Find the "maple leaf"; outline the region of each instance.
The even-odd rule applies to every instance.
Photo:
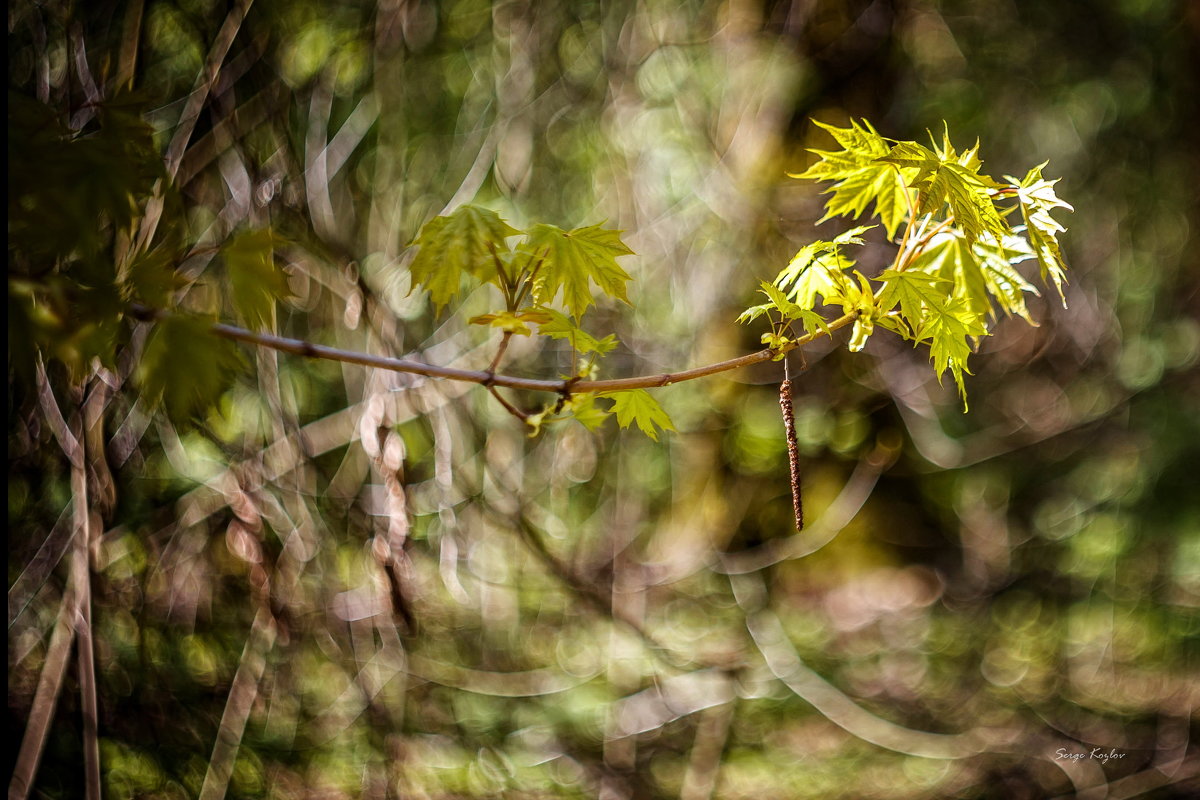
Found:
[[[1041,173],[1047,161],[1029,170],[1024,179],[1019,181],[1010,175],[1005,178],[1015,190],[1025,225],[1025,232],[1040,267],[1043,281],[1048,278],[1054,283],[1065,308],[1066,303],[1062,288],[1065,278],[1066,265],[1056,236],[1067,229],[1051,216],[1053,209],[1062,208],[1073,212],[1073,207],[1057,197],[1054,187],[1060,179],[1046,180]]]
[[[577,421],[590,431],[595,431],[605,422],[612,412],[602,408],[595,403],[596,395],[592,393],[574,394],[564,405],[564,410],[569,412]]]
[[[831,241],[817,240],[802,248],[776,277],[774,285],[786,291],[788,296],[802,309],[813,309],[818,296],[825,302],[839,294],[845,281],[842,271],[853,267],[855,262],[844,254],[841,247],[850,244],[863,245],[861,234],[877,226],[860,226],[848,230]]]
[[[177,422],[187,422],[212,407],[245,364],[237,347],[230,341],[213,336],[210,329],[216,318],[170,316],[158,322],[149,337],[143,357],[138,367],[137,379],[151,403],[162,403],[171,419]]]
[[[575,351],[581,355],[592,353],[603,355],[614,349],[619,342],[613,333],[601,338],[597,338],[578,327],[569,317],[553,309],[538,306],[534,311],[544,318],[537,321],[540,333],[555,339],[567,339]]]
[[[487,325],[515,335],[530,336],[532,332],[527,323],[542,324],[549,322],[551,318],[549,314],[537,309],[523,309],[517,312],[505,311],[494,312],[473,317],[468,320],[469,324],[482,325]]]
[[[1024,300],[1024,293],[1037,294],[1037,290],[1022,277],[1014,265],[1033,257],[1022,237],[1009,234],[1000,242],[987,240],[968,245],[961,231],[953,230],[938,234],[919,255],[911,262],[909,272],[914,274],[925,273],[937,275],[954,283],[953,296],[963,298],[973,311],[981,314],[992,313],[990,295],[1006,314],[1016,314],[1034,325]]]
[[[884,287],[879,294],[879,309],[883,312],[890,311],[898,302],[902,319],[906,322],[914,336],[920,326],[928,309],[943,309],[948,301],[948,292],[954,288],[953,282],[941,276],[920,271],[899,271],[889,268],[879,275],[878,279],[885,282]]]
[[[658,441],[656,427],[673,432],[675,429],[668,415],[650,393],[643,389],[635,389],[625,391],[599,394],[614,401],[611,411],[616,415],[619,427],[626,428],[635,423],[639,429],[653,440]]]
[[[1026,240],[1018,235],[1009,234],[999,243],[977,242],[973,251],[979,258],[979,266],[987,289],[1007,315],[1017,314],[1033,326],[1038,326],[1029,313],[1023,296],[1027,293],[1039,296],[1039,291],[1016,270],[1015,265],[1035,257]]]
[[[912,176],[909,185],[920,189],[917,215],[936,214],[948,203],[956,224],[964,233],[970,245],[987,233],[998,239],[1008,232],[1008,226],[994,204],[992,191],[1003,186],[979,171],[982,164],[977,155],[978,145],[959,154],[952,145],[947,131],[944,135],[942,146],[931,150],[914,142],[898,142],[880,161],[908,170]]]
[[[274,264],[274,248],[285,242],[268,228],[240,233],[231,239],[223,246],[221,251],[229,277],[234,307],[251,328],[271,328],[275,301],[290,295],[286,274]]]
[[[935,372],[940,378],[947,370],[951,372],[966,408],[966,394],[963,373],[971,374],[966,362],[972,350],[970,342],[971,338],[987,335],[987,330],[981,315],[972,310],[963,298],[955,298],[939,308],[930,308],[916,334],[918,342],[929,338],[929,346]]]
[[[135,298],[151,306],[164,308],[169,302],[171,292],[183,283],[174,266],[181,261],[181,254],[169,246],[160,246],[147,251],[141,252],[129,265],[124,274],[125,279],[121,287],[123,299],[130,300]]]
[[[544,260],[539,268],[534,287],[533,298],[542,305],[551,302],[561,289],[564,304],[573,316],[579,318],[594,301],[589,283],[595,283],[605,294],[628,303],[625,285],[632,278],[616,263],[616,257],[634,254],[620,239],[621,231],[602,228],[599,224],[566,231],[550,224],[539,224],[530,229],[527,240],[520,248],[526,252],[539,254]]]
[[[902,174],[898,170],[878,160],[890,151],[892,143],[877,133],[868,121],[863,120],[862,126],[852,120],[849,128],[841,128],[814,121],[816,125],[829,132],[844,149],[839,151],[809,150],[819,157],[819,161],[800,174],[788,174],[793,178],[836,181],[825,193],[833,195],[826,201],[826,213],[819,223],[842,214],[856,219],[864,213],[868,204],[872,204],[891,240],[908,213],[910,196]]]
[[[425,224],[412,244],[420,248],[409,268],[414,286],[421,285],[429,291],[431,300],[439,310],[458,293],[463,272],[485,281],[497,279],[496,258],[492,251],[505,249],[504,239],[522,232],[510,226],[493,211],[476,206],[464,205],[448,216],[439,216]]]

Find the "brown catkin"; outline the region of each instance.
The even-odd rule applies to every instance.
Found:
[[[792,495],[796,527],[798,532],[803,530],[804,524],[798,447],[793,409],[791,397],[791,385],[790,380],[784,380],[780,386],[779,401],[784,421],[788,450]]]

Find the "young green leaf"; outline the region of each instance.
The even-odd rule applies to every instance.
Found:
[[[916,334],[919,341],[928,338],[935,371],[939,377],[948,369],[952,374],[966,407],[966,395],[962,373],[971,374],[966,364],[971,351],[970,338],[987,335],[987,330],[981,315],[971,310],[963,298],[956,298],[941,308],[931,308]]]
[[[862,350],[867,340],[874,331],[874,321],[879,312],[877,300],[870,282],[862,273],[855,270],[854,275],[857,280],[857,285],[847,280],[843,294],[836,298],[846,313],[857,312],[858,316],[854,324],[850,341],[848,345],[850,352],[858,352]]]
[[[251,328],[268,329],[272,327],[274,306],[277,299],[285,298],[290,295],[286,274],[274,264],[274,247],[283,242],[269,229],[242,232],[230,239],[222,248],[222,254],[229,277],[234,308]]]
[[[955,285],[952,281],[937,275],[913,270],[903,271],[888,269],[879,275],[878,279],[884,282],[884,287],[879,294],[879,307],[882,312],[890,311],[898,302],[902,319],[907,323],[913,335],[920,327],[928,309],[943,310]]]
[[[414,285],[421,285],[429,291],[432,302],[439,310],[459,292],[462,275],[466,273],[486,282],[497,279],[496,264],[491,250],[503,251],[507,249],[504,239],[522,232],[510,226],[492,210],[466,204],[447,216],[440,216],[426,223],[413,243],[420,248],[409,268]]]
[[[596,395],[592,393],[574,394],[564,405],[563,409],[570,412],[577,421],[590,431],[596,431],[613,412],[603,409],[595,403]]]
[[[972,310],[980,314],[992,314],[992,297],[1006,314],[1015,314],[1034,324],[1024,300],[1024,293],[1037,294],[1037,290],[1020,275],[1014,265],[1033,257],[1024,239],[1010,233],[1001,241],[983,240],[970,247],[961,231],[951,230],[939,234],[932,239],[922,252],[910,262],[904,275],[925,273],[939,276],[953,283],[952,296],[964,299]]]
[[[1066,265],[1056,236],[1067,229],[1052,217],[1051,212],[1059,207],[1073,212],[1073,207],[1057,197],[1054,187],[1058,180],[1046,180],[1041,173],[1047,161],[1029,170],[1024,179],[1019,181],[1010,175],[1005,178],[1015,188],[1025,225],[1025,232],[1040,267],[1043,281],[1048,278],[1054,283],[1065,308],[1066,302],[1061,288],[1065,278]]]
[[[611,334],[599,339],[581,329],[567,316],[553,309],[538,306],[534,311],[545,318],[538,321],[539,333],[555,339],[565,339],[569,341],[576,352],[581,355],[594,353],[605,355],[617,346],[618,341],[615,335]]]
[[[468,320],[469,324],[478,325],[487,325],[515,335],[530,336],[532,332],[527,323],[542,325],[548,323],[551,318],[549,314],[543,311],[535,309],[524,309],[518,312],[499,311],[473,317]]]
[[[788,296],[802,309],[813,309],[819,296],[823,302],[840,293],[845,282],[842,271],[853,267],[855,262],[843,253],[842,246],[849,244],[863,245],[861,234],[876,226],[859,226],[847,231],[831,241],[817,240],[802,248],[776,277],[774,285],[786,291]]]
[[[620,231],[602,228],[596,225],[565,231],[553,225],[540,224],[533,227],[521,249],[531,253],[545,254],[535,282],[533,295],[536,302],[543,305],[552,302],[561,289],[565,306],[574,317],[579,318],[594,301],[589,283],[595,283],[605,294],[628,303],[625,285],[632,278],[616,263],[616,257],[634,254],[620,239]]]
[[[656,442],[658,438],[656,427],[673,432],[675,429],[668,415],[650,393],[642,389],[635,389],[620,392],[604,393],[598,396],[610,398],[615,402],[611,411],[616,414],[619,426],[625,429],[635,422],[640,430]]]
[[[816,122],[818,126],[829,132],[844,149],[837,151],[809,150],[821,159],[802,173],[791,177],[816,180],[832,180],[836,183],[824,193],[833,195],[826,202],[826,213],[821,222],[842,214],[856,219],[864,213],[868,204],[872,203],[891,240],[907,215],[911,198],[903,176],[898,169],[879,160],[891,150],[892,142],[879,135],[867,121],[863,120],[862,126],[852,120],[849,128],[841,128]]]
[[[931,150],[914,142],[902,142],[895,145],[888,154],[879,160],[910,171],[911,177],[909,185],[920,189],[918,215],[936,214],[948,203],[956,225],[962,230],[971,245],[986,233],[999,240],[1010,229],[995,206],[992,191],[1002,186],[978,171],[982,163],[977,157],[978,145],[960,154],[952,145],[947,131],[944,135],[942,147]]]

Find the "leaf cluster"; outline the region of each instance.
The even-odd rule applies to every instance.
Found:
[[[621,231],[605,228],[600,224],[567,230],[541,222],[524,231],[512,227],[493,210],[466,204],[449,215],[436,217],[423,227],[412,243],[419,248],[409,268],[414,285],[426,289],[434,305],[440,309],[471,285],[490,284],[500,291],[505,308],[470,318],[469,323],[495,328],[505,337],[539,335],[569,343],[572,353],[572,370],[567,379],[595,377],[598,359],[618,346],[615,334],[598,337],[581,328],[578,321],[595,302],[595,291],[629,305],[627,286],[632,277],[617,263],[617,259],[634,253],[620,238]],[[669,417],[654,398],[644,389],[600,394],[572,394],[524,418],[534,435],[548,422],[572,417],[592,431],[614,414],[622,428],[635,425],[653,439],[657,429],[674,430]],[[601,397],[614,401],[607,410],[596,403]],[[553,307],[559,300],[565,312]]]
[[[148,339],[136,375],[149,400],[162,403],[170,418],[182,423],[210,409],[241,372],[244,362],[234,346],[207,333],[217,309],[181,299],[180,289],[189,282],[179,268],[189,255],[204,254],[204,248],[187,245],[186,225],[149,125],[143,119],[148,101],[135,94],[118,95],[97,105],[94,118],[79,129],[71,129],[53,107],[9,90],[9,359],[16,380],[31,382],[37,355],[64,363],[76,380],[83,376],[95,361],[116,370],[118,352],[130,343],[129,312],[136,307],[183,311],[192,316],[161,319]],[[286,273],[276,264],[276,250],[285,242],[268,228],[238,231],[216,249],[220,269],[212,283],[218,297],[225,294],[240,322],[254,329],[273,329],[275,304],[289,295]],[[139,232],[153,202],[160,205],[157,243],[140,242]]]
[[[811,334],[823,324],[820,307],[836,306],[856,318],[848,349],[860,351],[879,325],[915,343],[928,345],[936,374],[950,372],[965,402],[964,374],[969,374],[968,359],[980,337],[987,335],[997,309],[1033,323],[1024,296],[1038,291],[1016,268],[1025,261],[1037,260],[1043,282],[1052,283],[1061,295],[1066,266],[1057,238],[1065,229],[1050,212],[1072,207],[1057,197],[1054,181],[1042,177],[1043,162],[1020,179],[1008,176],[1001,182],[983,173],[978,144],[961,152],[952,144],[948,130],[929,146],[881,137],[866,120],[841,128],[817,122],[841,146],[840,150],[812,150],[819,160],[796,178],[831,181],[823,221],[840,215],[858,219],[870,209],[897,250],[892,265],[870,278],[858,269],[847,247],[864,245],[863,234],[877,226],[858,226],[831,240],[817,240],[803,247],[771,283],[761,284],[768,302],[748,308],[738,319],[746,323],[766,315],[773,329],[762,340],[781,354],[792,341],[795,322]],[[1019,210],[1019,224],[1009,222]]]

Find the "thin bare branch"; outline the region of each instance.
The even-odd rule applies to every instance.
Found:
[[[221,68],[253,0],[238,0],[228,14],[209,53],[204,66],[188,99],[164,157],[165,169],[169,180],[173,180],[177,173],[201,112],[218,78]],[[144,252],[152,241],[164,209],[163,187],[160,183],[148,202],[133,252]]]
[[[123,23],[121,44],[115,81],[115,91],[132,89],[136,68],[138,49],[141,34],[144,6],[144,0],[133,0],[127,7]]]
[[[220,800],[225,796],[235,761],[266,664],[266,656],[275,640],[276,626],[268,608],[260,606],[251,627],[229,694],[219,727],[213,751],[199,796],[200,800]]]
[[[824,717],[856,737],[881,747],[905,754],[934,759],[957,759],[969,757],[985,750],[991,743],[989,739],[1004,737],[1003,732],[996,732],[995,738],[977,730],[966,734],[936,734],[910,729],[876,716],[857,703],[802,662],[777,616],[767,608],[759,608],[767,594],[760,575],[731,576],[731,583],[737,601],[747,613],[747,628],[756,646],[770,670],[782,683],[811,705]]]
[[[68,503],[36,553],[25,566],[8,591],[8,625],[10,629],[32,601],[67,551],[72,540],[73,526],[72,505]]]
[[[214,323],[209,330],[216,336],[306,357],[330,360],[431,377],[518,389],[566,394],[619,391],[632,389],[661,387],[743,368],[770,360],[779,354],[801,346],[852,323],[857,317],[857,313],[850,313],[830,322],[824,330],[803,336],[778,349],[765,349],[740,357],[677,372],[616,379],[584,381],[533,379],[439,366],[403,359],[335,348],[300,340],[261,333],[222,323]],[[166,319],[170,313],[135,305],[131,307],[131,316],[145,320]]]
[[[61,600],[59,610],[38,683],[9,789],[9,800],[25,800],[29,795],[47,738],[69,661],[70,650],[75,631],[72,621],[75,607],[75,598],[69,590]]]
[[[70,582],[76,603],[73,619],[78,641],[77,664],[82,708],[86,800],[101,800],[99,741],[98,743],[98,700],[92,631],[90,547],[91,543],[92,515],[88,500],[85,454],[81,453],[77,462],[72,464],[71,479],[73,514],[75,533],[70,565]],[[80,442],[84,441],[82,412],[75,417],[76,433]]]
[[[82,464],[81,446],[79,440],[69,429],[55,398],[43,365],[39,360],[36,372],[39,402],[45,418],[64,453],[72,464],[78,463]]]

